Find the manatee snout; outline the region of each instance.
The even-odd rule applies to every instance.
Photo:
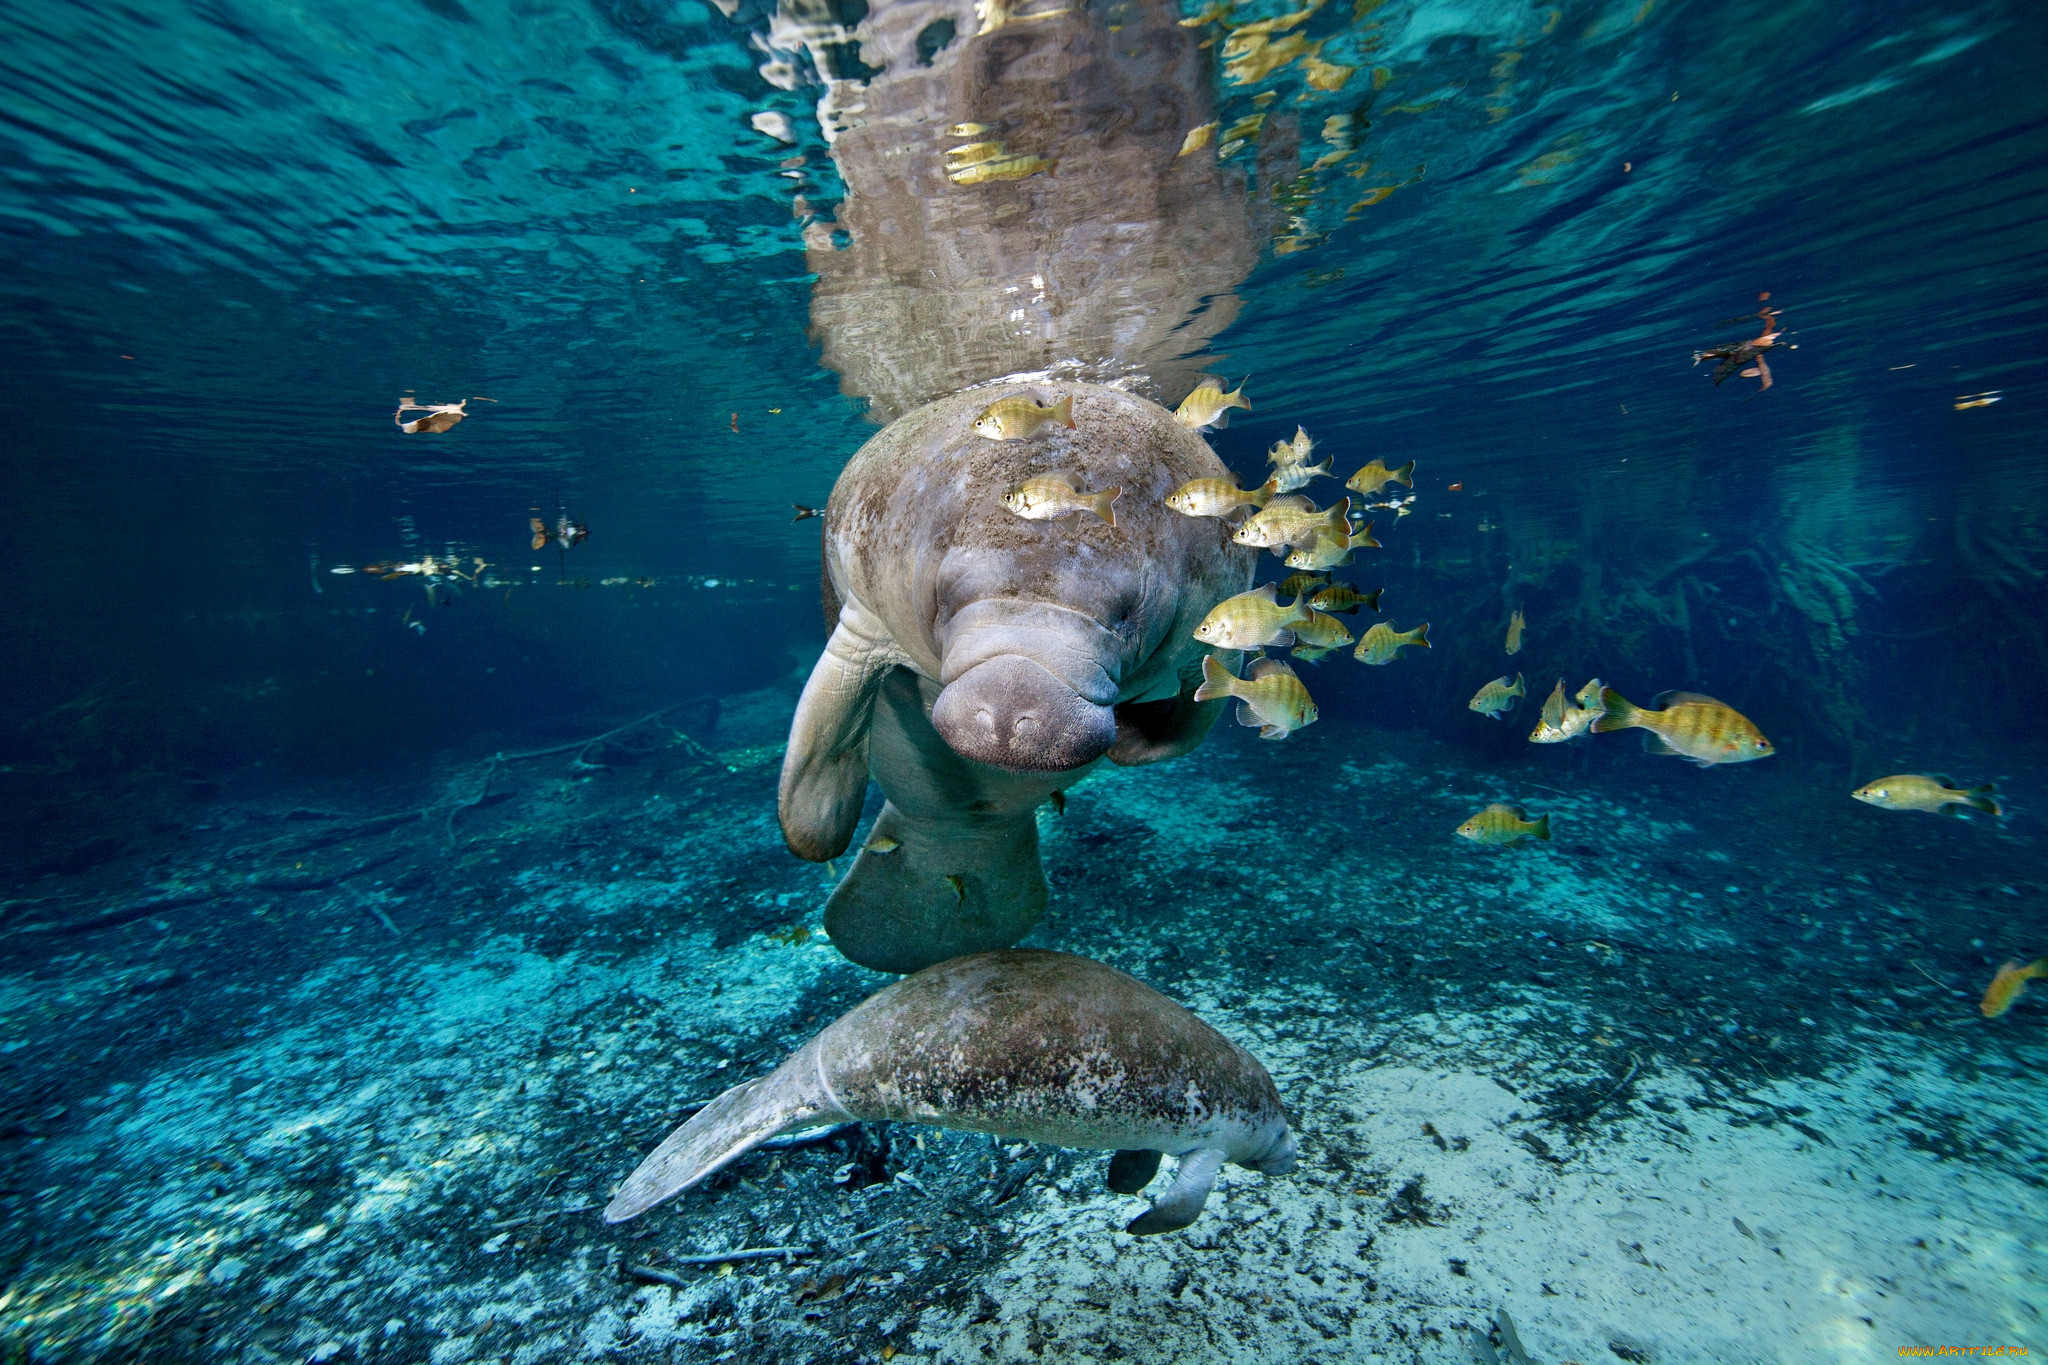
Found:
[[[1020,655],[1004,654],[976,664],[944,687],[932,708],[931,722],[954,751],[971,760],[1011,770],[1058,771],[1082,767],[1105,754],[1118,737],[1113,707],[1091,701],[1043,665]]]

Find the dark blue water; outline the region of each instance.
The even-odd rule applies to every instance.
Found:
[[[2047,954],[2039,863],[2048,766],[2048,330],[2048,21],[2029,4],[1434,3],[1186,8],[670,2],[24,3],[0,12],[0,575],[5,964],[0,1339],[21,1359],[869,1359],[1488,1359],[1509,1302],[1533,1360],[1872,1360],[1910,1346],[2044,1346],[2040,987],[1991,1020],[1975,1004],[1999,964]],[[1301,665],[1321,720],[1276,746],[1228,723],[1188,758],[1088,777],[1044,839],[1054,911],[1028,945],[1088,954],[1153,982],[1265,1058],[1311,1144],[1304,1182],[1193,1252],[1109,1239],[1095,1168],[886,1126],[685,1197],[677,1255],[761,1242],[788,1222],[825,1251],[815,1270],[684,1271],[595,1226],[534,1241],[504,1223],[572,1189],[594,1209],[691,1100],[761,1071],[884,980],[807,939],[838,876],[788,856],[770,813],[791,712],[824,641],[817,519],[851,455],[903,410],[1011,372],[1111,380],[1171,408],[1201,372],[1245,379],[1253,407],[1206,439],[1249,487],[1299,425],[1337,467],[1416,461],[1412,505],[1371,511],[1382,546],[1349,572],[1433,645],[1388,667]],[[1543,694],[1598,675],[1639,703],[1676,688],[1728,701],[1775,742],[1770,763],[1698,772],[1617,735],[1553,749],[1524,742]],[[1871,810],[1846,794],[1891,772],[1998,784],[2000,820]],[[1481,861],[1448,831],[1496,798],[1555,814],[1553,846]],[[940,149],[989,137],[1058,166],[986,185],[947,179]],[[1754,335],[1766,299],[1782,331],[1766,389],[1693,354]],[[478,1117],[477,1095],[543,1067],[561,1106]],[[946,1243],[918,1249],[830,1263],[890,1217]],[[452,431],[403,435],[399,397],[475,403]],[[1465,706],[1503,668],[1530,696],[1499,725]],[[402,1263],[416,1246],[441,1286],[343,1292]],[[587,1068],[657,1030],[644,1086]],[[1278,18],[1271,73],[1228,65]],[[146,1203],[171,1131],[182,1195]],[[422,1171],[489,1147],[473,1188]],[[1609,1207],[1656,1150],[1658,1193]],[[1553,1292],[1546,1266],[1622,1256]],[[382,578],[364,568],[426,557],[461,568]],[[1487,1152],[1494,1183],[1454,1164],[1452,1137]],[[530,517],[589,537],[531,549]],[[1520,608],[1529,644],[1509,660],[1501,633]],[[1882,1175],[1897,1207],[1855,1220]]]

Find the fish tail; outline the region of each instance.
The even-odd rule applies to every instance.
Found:
[[[1533,823],[1532,834],[1534,838],[1546,841],[1551,840],[1550,823],[1550,817],[1547,813],[1538,817]]]
[[[1592,722],[1592,733],[1606,733],[1642,725],[1642,711],[1626,700],[1613,688],[1603,687],[1598,694],[1598,700],[1604,709],[1602,714]]]
[[[1243,392],[1251,377],[1249,372],[1234,391],[1224,397],[1228,405],[1238,407],[1246,411],[1252,411],[1252,405],[1248,399],[1243,396]]]
[[[2042,958],[2034,961],[2021,970],[2021,974],[2023,978],[2035,979],[2048,978],[2048,958]]]
[[[1117,525],[1113,505],[1121,493],[1120,487],[1111,487],[1094,496],[1091,502],[1091,511],[1113,528]],[[1071,396],[1065,401],[1071,407]],[[1068,425],[1073,425],[1069,420]]]
[[[1398,469],[1391,471],[1389,475],[1390,479],[1408,487],[1413,487],[1412,476],[1416,461],[1411,460]]]
[[[1419,625],[1409,634],[1413,637],[1408,642],[1418,647],[1431,648],[1428,636],[1429,624],[1425,622]]]
[[[1073,418],[1073,395],[1069,393],[1063,397],[1053,410],[1054,417],[1069,429],[1074,429],[1076,425]]]
[[[1996,784],[1987,783],[1968,789],[1962,793],[1963,801],[1974,809],[2001,819],[2004,813],[2002,805],[1995,797]]]
[[[1237,680],[1214,653],[1204,656],[1203,663],[1203,681],[1194,694],[1193,700],[1200,702],[1233,695]]]
[[[1254,507],[1263,510],[1277,493],[1278,486],[1277,479],[1273,477],[1248,494]]]
[[[1511,696],[1522,697],[1526,695],[1526,691],[1523,677],[1518,671],[1513,685],[1509,692]]]
[[[1380,543],[1372,536],[1373,522],[1367,522],[1363,527],[1349,536],[1349,543],[1353,547],[1381,548]]]
[[[1379,602],[1384,589],[1376,589],[1366,595],[1363,605],[1374,612],[1380,611]]]

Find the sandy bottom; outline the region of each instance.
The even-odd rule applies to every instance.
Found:
[[[595,1210],[691,1103],[766,1069],[886,979],[843,962],[818,930],[831,875],[783,853],[772,815],[777,745],[790,698],[780,690],[730,703],[716,729],[611,753],[501,766],[484,794],[473,762],[414,794],[233,792],[199,811],[161,806],[137,816],[132,857],[24,890],[0,975],[2,1344],[29,1360],[433,1361],[1198,1361],[1867,1362],[1917,1346],[2048,1347],[2047,990],[1988,1022],[1973,1007],[1984,977],[2039,929],[2038,841],[2027,831],[1829,807],[1814,814],[1810,772],[1696,773],[1620,751],[1485,758],[1432,741],[1323,727],[1278,746],[1227,734],[1169,769],[1103,771],[1042,817],[1055,911],[1029,943],[1096,956],[1156,984],[1264,1059],[1291,1107],[1304,1158],[1287,1178],[1229,1170],[1202,1220],[1182,1234],[1136,1240],[1118,1230],[1142,1203],[1103,1190],[1104,1156],[882,1124],[750,1159],[637,1222],[607,1228]],[[1503,795],[1552,813],[1558,839],[1539,849],[1475,850],[1448,835],[1458,820]],[[801,1247],[786,1258],[693,1265],[682,1258],[763,1246]]]

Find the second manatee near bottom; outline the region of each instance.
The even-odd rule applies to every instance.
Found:
[[[1111,1188],[1128,1194],[1147,1184],[1162,1154],[1181,1158],[1173,1186],[1125,1228],[1138,1235],[1176,1230],[1196,1220],[1225,1161],[1274,1175],[1291,1170],[1298,1150],[1271,1077],[1256,1058],[1165,995],[1106,965],[1073,955],[1039,950],[1004,950],[966,955],[917,972],[874,995],[818,1034],[773,1073],[728,1089],[673,1133],[633,1171],[605,1211],[607,1222],[625,1221],[705,1179],[778,1133],[839,1119],[917,1123],[1120,1154],[1111,1166]]]

